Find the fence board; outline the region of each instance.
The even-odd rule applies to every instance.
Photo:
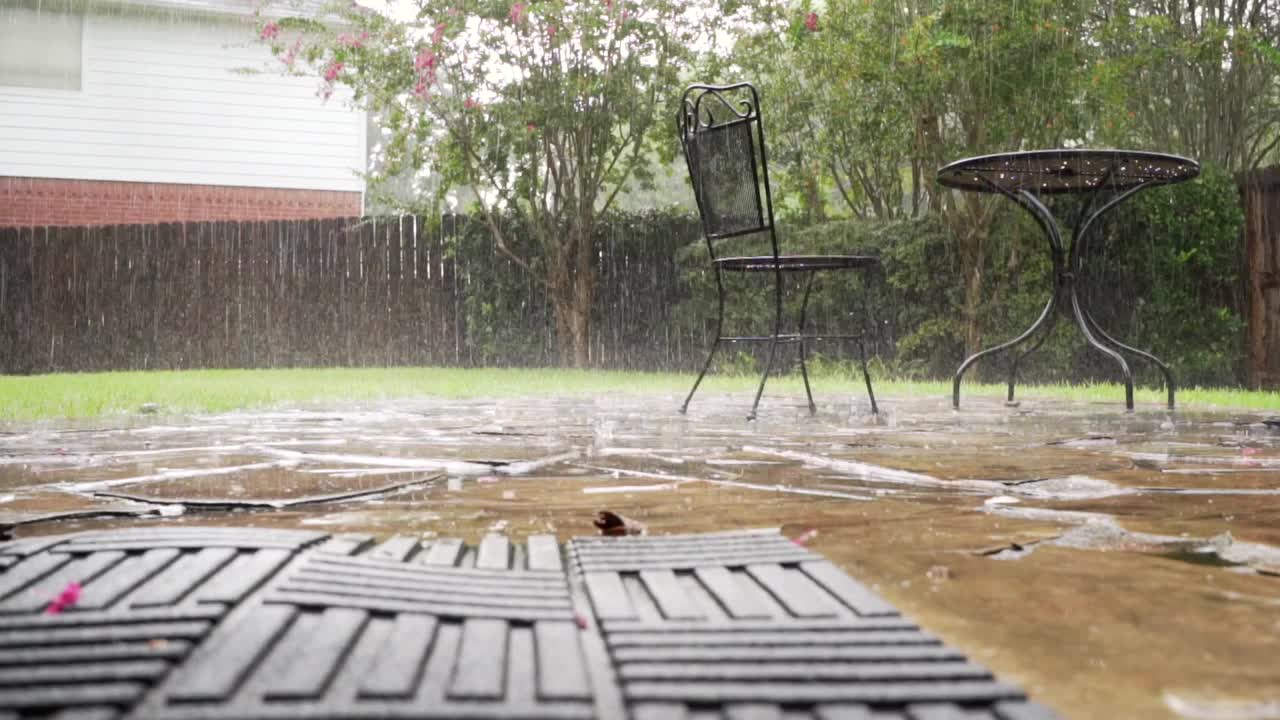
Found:
[[[438,223],[414,217],[225,222],[66,228],[0,228],[0,371],[7,373],[216,367],[361,366],[421,365],[488,366],[546,365],[555,361],[552,314],[544,287],[484,239],[485,227],[468,217],[448,215]],[[680,272],[673,259],[676,248],[696,238],[696,225],[677,223],[663,228],[611,227],[597,237],[600,278],[592,355],[597,366],[660,369],[695,366],[705,348],[671,328],[673,298],[679,295]]]
[[[1280,165],[1256,171],[1242,180],[1241,191],[1245,217],[1244,235],[1246,275],[1246,380],[1251,389],[1280,388]]]

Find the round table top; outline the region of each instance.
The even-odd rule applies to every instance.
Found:
[[[1079,148],[1025,151],[985,155],[952,162],[938,171],[937,179],[941,185],[966,191],[991,192],[1024,190],[1039,194],[1057,194],[1092,191],[1103,185],[1110,190],[1119,191],[1150,184],[1172,184],[1192,179],[1200,173],[1200,166],[1196,161],[1176,155],[1141,151]]]

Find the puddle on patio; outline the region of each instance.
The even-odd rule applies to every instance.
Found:
[[[688,417],[678,415],[676,396],[634,396],[419,402],[172,418],[149,415],[74,423],[7,427],[0,437],[0,528],[18,536],[156,523],[301,527],[328,531],[463,537],[472,542],[493,530],[520,540],[530,533],[591,534],[596,510],[613,510],[660,533],[779,527],[789,536],[812,535],[809,544],[938,634],[1070,718],[1280,718],[1280,434],[1257,415],[1147,409],[1128,415],[1118,403],[1027,402],[1010,409],[994,400],[968,399],[961,413],[952,412],[945,398],[889,400],[880,419],[825,396],[819,416],[810,419],[798,397],[767,396],[757,423],[743,420],[749,397],[699,397]]]

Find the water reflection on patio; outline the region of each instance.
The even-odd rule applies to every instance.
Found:
[[[609,396],[487,401],[410,401],[380,405],[187,417],[142,416],[68,424],[12,427],[0,439],[0,525],[21,536],[146,523],[253,525],[388,535],[460,536],[474,542],[489,531],[521,539],[530,533],[593,534],[593,512],[607,508],[642,522],[652,534],[779,526],[867,582],[914,618],[1069,717],[1280,717],[1280,433],[1247,413],[1145,410],[1126,415],[1118,402],[1093,405],[1030,401],[1011,409],[993,400],[967,399],[963,411],[951,412],[946,398],[886,399],[883,416],[870,417],[858,400],[833,400],[812,419],[798,397],[766,397],[758,422],[742,420],[749,397],[706,397],[681,417],[675,396]],[[118,516],[54,519],[62,514],[105,512]]]

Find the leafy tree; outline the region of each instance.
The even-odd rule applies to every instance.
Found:
[[[338,84],[350,86],[358,103],[385,120],[388,137],[381,166],[373,181],[427,170],[440,179],[438,194],[459,186],[469,189],[497,250],[543,284],[551,299],[561,360],[582,367],[590,362],[591,319],[597,284],[592,234],[598,215],[611,207],[628,184],[645,184],[652,176],[648,153],[660,137],[670,139],[681,68],[696,47],[703,47],[719,14],[713,0],[690,2],[671,0],[545,0],[511,3],[489,0],[411,0],[406,16],[377,13],[354,4],[334,8],[333,23],[298,17],[259,25],[260,36],[290,68],[318,74],[326,95]],[[536,243],[518,242],[509,235],[511,227],[526,228]],[[503,213],[514,213],[517,223],[503,223]]]
[[[1098,136],[1116,144],[1143,143],[1165,151],[1178,152],[1230,172],[1248,172],[1280,156],[1280,4],[1273,0],[1234,0],[1215,2],[1160,0],[1113,0],[1098,4],[1096,11],[1102,22],[1097,34],[1102,56],[1090,77],[1089,98],[1098,118]]]

